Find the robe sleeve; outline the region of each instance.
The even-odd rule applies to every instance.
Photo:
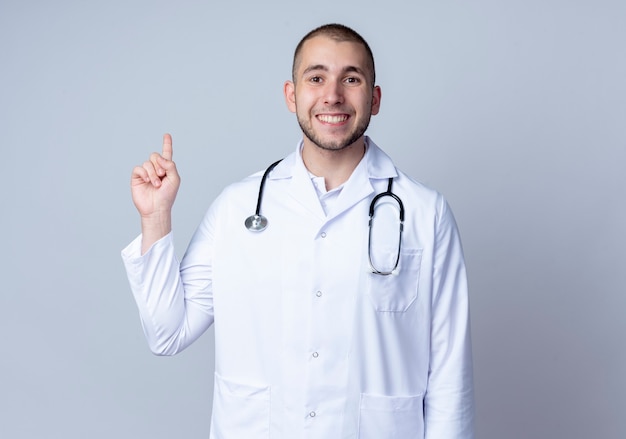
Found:
[[[471,439],[475,436],[473,431],[474,417],[473,376],[470,331],[468,286],[461,242],[453,214],[442,196],[438,202],[438,216],[436,224],[436,240],[434,252],[434,267],[431,334],[431,351],[428,384],[424,402],[425,430],[425,439]]]
[[[122,258],[126,269],[129,282],[138,308],[143,329],[151,351],[158,355],[173,355],[185,349],[210,327],[214,320],[212,281],[212,237],[213,211],[209,211],[194,234],[181,263],[175,256],[172,232],[153,245],[144,255],[140,255],[141,245],[141,234],[122,251]]]

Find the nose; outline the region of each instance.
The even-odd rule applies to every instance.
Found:
[[[327,105],[334,105],[343,103],[344,98],[342,85],[340,81],[333,80],[329,80],[326,82],[326,86],[324,90],[324,103]]]

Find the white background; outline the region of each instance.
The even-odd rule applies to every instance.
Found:
[[[157,358],[148,351],[118,252],[137,234],[140,226],[129,196],[129,171],[159,147],[163,132],[174,134],[174,155],[183,179],[174,214],[176,243],[180,255],[209,203],[226,184],[244,177],[292,151],[300,135],[294,116],[285,109],[282,82],[289,78],[293,48],[306,31],[326,22],[340,22],[355,28],[372,44],[383,94],[381,113],[373,118],[369,133],[407,173],[442,192],[452,205],[462,233],[470,276],[478,439],[625,438],[626,350],[626,197],[626,3],[620,0],[405,1],[224,2],[194,1],[4,1],[0,2],[1,269],[0,320],[0,438],[208,438],[213,372],[212,331],[176,358]]]

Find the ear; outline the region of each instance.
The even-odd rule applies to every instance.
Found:
[[[377,115],[380,109],[381,100],[382,94],[380,86],[375,86],[373,90],[372,102],[371,109],[371,115]]]
[[[295,84],[291,81],[286,81],[284,85],[284,95],[286,103],[288,108],[292,113],[296,113],[295,90]]]

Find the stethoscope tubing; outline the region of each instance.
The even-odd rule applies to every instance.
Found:
[[[283,159],[279,159],[268,167],[264,173],[262,177],[260,185],[255,213],[256,216],[260,216],[260,210],[262,202],[263,192],[264,194],[264,188],[267,178],[269,174]]]
[[[399,196],[392,192],[393,177],[389,177],[387,190],[376,195],[372,200],[370,204],[369,211],[368,254],[369,262],[372,273],[385,276],[393,274],[398,267],[401,251],[403,226],[405,211],[403,203]],[[376,204],[379,200],[386,196],[392,197],[399,204],[399,230],[398,249],[394,267],[388,271],[378,270],[374,265],[372,258],[371,244],[372,238],[372,225]],[[264,187],[269,173],[284,159],[280,159],[269,166],[265,171],[260,182],[256,208],[255,213],[245,219],[245,227],[252,232],[260,232],[266,229],[268,222],[267,218],[261,214],[261,208],[264,191]]]
[[[398,266],[401,252],[402,236],[405,211],[403,203],[399,196],[398,196],[392,192],[393,177],[390,177],[388,181],[388,186],[387,191],[378,194],[371,200],[369,211],[369,219],[368,226],[369,230],[368,235],[368,255],[370,267],[373,273],[376,274],[385,276],[393,274]],[[392,269],[387,271],[377,269],[374,264],[372,258],[371,244],[372,238],[372,226],[376,203],[385,196],[390,196],[399,204],[399,232],[397,256]]]

